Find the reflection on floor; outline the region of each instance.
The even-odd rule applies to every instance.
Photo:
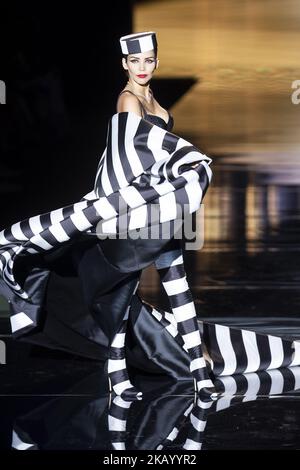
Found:
[[[172,382],[165,379],[153,379],[137,376],[136,381],[145,394],[143,400],[125,402],[119,397],[108,395],[102,370],[94,371],[65,390],[57,379],[57,389],[52,387],[54,393],[50,393],[49,380],[46,389],[49,393],[10,395],[2,397],[1,424],[2,448],[12,448],[20,450],[108,450],[112,449],[127,450],[163,450],[252,449],[299,448],[300,393],[300,366],[278,370],[219,378],[216,383],[217,388],[223,395],[216,401],[202,401],[193,394],[192,384],[188,382]]]

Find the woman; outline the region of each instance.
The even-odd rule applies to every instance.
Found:
[[[171,132],[173,125],[173,118],[168,111],[161,106],[154,97],[150,86],[150,82],[159,63],[157,55],[157,40],[154,32],[144,32],[146,33],[128,35],[121,38],[120,41],[123,54],[122,65],[128,76],[127,84],[120,94],[117,104],[117,113],[131,112]],[[155,261],[155,265],[160,275],[162,284],[169,298],[178,328],[190,357],[190,370],[194,378],[195,391],[216,395],[213,385],[208,374],[202,352],[200,334],[197,322],[196,312],[191,292],[188,285],[184,268],[180,239],[172,249],[168,246]],[[123,342],[118,356],[124,358],[122,373],[117,379],[132,387],[127,377]],[[108,372],[115,371],[117,367],[117,362],[109,358],[108,367]],[[115,380],[112,385],[115,391],[118,392],[119,384]],[[117,345],[117,336],[113,343]],[[126,328],[124,323],[122,331]]]
[[[156,36],[153,31],[121,37],[120,41],[123,55],[122,64],[128,75],[128,81],[117,102],[117,111],[109,121],[106,146],[98,166],[93,190],[73,204],[16,223],[0,232],[0,293],[9,300],[11,311],[10,321],[13,337],[24,339],[48,325],[55,339],[53,347],[57,347],[58,342],[74,346],[85,337],[87,352],[92,344],[99,346],[97,358],[107,358],[107,369],[110,389],[127,400],[141,398],[141,393],[130,382],[125,355],[125,337],[129,319],[132,345],[126,349],[132,362],[144,371],[164,373],[178,380],[193,376],[195,390],[200,397],[217,398],[203,356],[194,303],[186,278],[183,262],[181,240],[177,236],[176,222],[184,220],[185,211],[190,214],[199,208],[211,180],[210,158],[182,138],[170,132],[173,124],[172,117],[155,99],[149,85],[153,74],[158,65]],[[206,323],[202,326],[210,369],[214,375],[226,375],[300,364],[300,350],[298,342],[212,324]],[[136,292],[142,270],[154,262],[159,273],[162,284],[169,298],[172,314],[156,309],[143,301]],[[162,227],[169,223],[170,238],[148,236],[154,226]],[[132,237],[139,230],[145,237]],[[71,302],[65,303],[69,291]]]

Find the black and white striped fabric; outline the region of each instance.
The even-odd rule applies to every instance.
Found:
[[[76,203],[39,215],[34,216],[16,223],[0,232],[0,273],[6,289],[5,296],[16,295],[23,299],[30,301],[28,293],[15,279],[14,264],[18,257],[47,252],[73,240],[82,233],[89,234],[110,235],[150,226],[154,223],[162,223],[182,218],[183,212],[193,213],[199,208],[212,176],[210,167],[211,159],[181,137],[169,132],[131,112],[115,113],[109,122],[107,137],[107,144],[99,163],[93,190]],[[36,318],[30,318],[20,311],[11,318],[12,331],[36,326]],[[199,163],[191,169],[191,164]]]
[[[223,325],[205,322],[199,322],[199,330],[203,330],[202,339],[205,347],[204,351],[204,356],[207,366],[215,377],[232,375],[276,369],[284,367],[300,366],[300,341],[286,339],[276,336],[239,328],[230,327]],[[150,306],[146,306],[153,316],[162,324],[164,328],[184,350],[189,353],[187,345],[184,343],[181,332],[182,325],[178,324],[175,316],[170,312]]]
[[[208,353],[208,358],[212,371],[215,376],[222,376],[276,369],[283,367],[290,367],[300,365],[300,342],[296,340],[290,340],[267,334],[258,333],[254,331],[204,322],[203,325],[203,337]]]
[[[195,388],[198,392],[216,396],[215,390],[212,382],[209,376],[202,350],[201,338],[197,319],[196,310],[192,295],[187,280],[184,264],[182,250],[180,249],[172,249],[163,253],[155,260],[155,265],[158,271],[163,286],[167,294],[174,317],[177,323],[177,328],[186,350],[190,357],[190,370],[194,378],[196,384]]]
[[[129,401],[142,398],[142,392],[136,389],[136,388],[130,381],[127,369],[125,350],[125,343],[127,328],[127,324],[129,312],[129,307],[126,312],[119,330],[114,337],[109,349],[108,360],[108,375],[112,390],[118,395]],[[135,288],[136,292],[139,282],[138,281]]]
[[[183,426],[186,425],[188,419],[188,428],[182,448],[186,450],[201,450],[205,437],[205,430],[209,416],[214,413],[223,411],[231,407],[247,402],[259,399],[274,398],[278,397],[285,393],[293,391],[299,390],[300,386],[300,367],[292,367],[254,373],[241,374],[234,376],[218,377],[215,382],[216,388],[221,395],[216,401],[208,400],[204,401],[197,397],[194,403],[189,405],[183,415],[177,419],[178,421],[166,438],[156,449],[159,450],[170,447],[178,436]]]

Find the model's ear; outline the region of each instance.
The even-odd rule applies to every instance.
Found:
[[[123,56],[122,61],[122,65],[124,69],[124,70],[128,70],[128,68],[127,63],[125,58]]]
[[[155,69],[157,69],[159,65],[159,59],[156,59],[156,64]]]

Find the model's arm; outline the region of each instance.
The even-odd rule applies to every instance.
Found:
[[[136,114],[141,117],[142,117],[141,106],[139,101],[138,98],[130,93],[125,92],[120,95],[119,96],[117,103],[117,112],[132,112]]]

